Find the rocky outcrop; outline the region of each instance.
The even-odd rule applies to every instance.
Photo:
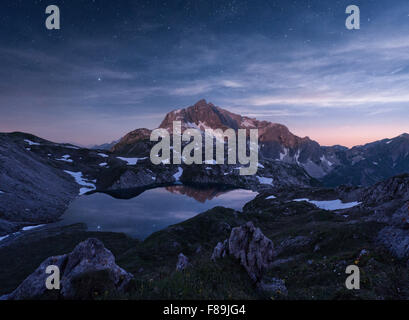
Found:
[[[123,292],[129,284],[133,276],[118,266],[115,262],[115,258],[111,252],[105,248],[102,242],[93,238],[87,240],[78,244],[72,252],[64,255],[51,257],[47,259],[28,277],[24,280],[18,288],[11,293],[2,297],[1,299],[8,300],[22,300],[43,298],[84,299],[91,299],[97,295],[107,293]],[[60,290],[48,290],[46,287],[46,280],[49,275],[45,272],[49,265],[54,265],[58,267],[60,271]]]
[[[395,200],[409,200],[409,174],[404,174],[402,175],[396,176],[384,181],[380,182],[373,186],[366,189],[361,198],[364,203],[372,206],[381,204]]]
[[[275,250],[275,255],[277,256],[284,253],[286,254],[290,253],[294,253],[305,250],[305,248],[311,244],[311,239],[305,236],[296,236],[294,237],[289,237],[281,241]]]
[[[0,231],[0,236],[16,230],[10,227],[4,220],[14,223],[18,229],[18,222],[30,222],[37,224],[53,221],[64,212],[69,203],[78,195],[79,186],[75,183],[74,179],[61,170],[50,165],[50,161],[38,155],[34,152],[34,148],[41,148],[46,141],[30,135],[22,134],[0,134]]]
[[[128,189],[138,187],[145,187],[155,184],[155,174],[151,171],[137,168],[133,170],[127,170],[107,189],[109,190],[113,190]]]
[[[270,267],[274,257],[273,242],[265,236],[259,228],[256,228],[252,222],[247,222],[245,225],[238,227],[232,229],[229,239],[223,242],[219,242],[215,248],[212,255],[212,260],[222,258],[228,254],[229,255],[239,260],[241,265],[243,266],[253,281],[257,283],[261,281],[264,271]]]
[[[385,247],[395,256],[400,259],[409,259],[409,201],[400,208],[390,217],[385,217],[384,221],[390,225],[382,229],[379,233],[377,237],[377,241]]]
[[[384,228],[379,232],[377,240],[391,252],[395,256],[400,259],[409,259],[409,230],[406,230],[395,227],[390,226]]]
[[[178,260],[176,266],[176,271],[184,271],[190,264],[188,258],[182,253],[181,252],[178,256]]]
[[[395,226],[404,229],[409,229],[409,202],[407,202],[393,214],[390,220],[390,223]]]
[[[215,261],[220,258],[224,258],[229,253],[228,249],[229,249],[228,243],[228,239],[227,239],[223,242],[218,242],[216,246],[213,251],[211,258],[212,261]]]

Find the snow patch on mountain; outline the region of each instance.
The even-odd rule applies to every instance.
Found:
[[[320,158],[321,162],[324,162],[325,163],[330,167],[334,164],[328,160],[325,156],[326,155],[322,155]]]
[[[273,179],[272,178],[264,177],[256,176],[256,177],[258,180],[260,184],[272,185],[273,181]]]
[[[288,158],[289,153],[289,149],[285,147],[284,146],[284,151],[282,154],[280,151],[280,159],[281,161],[285,159],[287,156]]]
[[[64,155],[59,159],[55,159],[59,161],[63,161],[71,163],[74,161],[71,159],[70,160],[70,155]]]
[[[300,199],[295,199],[291,201],[293,201],[300,202],[305,201],[310,203],[313,204],[319,208],[326,210],[330,210],[331,211],[345,209],[351,208],[361,204],[360,202],[355,202],[343,203],[341,200],[337,199],[336,200],[320,201],[311,200],[304,198]]]
[[[97,155],[104,158],[110,157],[109,156],[103,153],[98,153]]]
[[[31,146],[36,145],[40,145],[40,143],[37,143],[27,139],[25,139],[23,140]]]
[[[127,162],[128,165],[136,165],[138,161],[147,159],[147,157],[139,158],[130,158],[120,157],[116,157],[119,159],[123,161]]]
[[[24,227],[23,226],[22,231],[27,231],[39,228],[43,226],[45,226],[45,224],[42,224],[38,225]]]
[[[82,172],[74,172],[66,170],[63,171],[65,172],[73,177],[78,185],[82,186],[84,188],[80,188],[79,196],[80,195],[82,195],[88,192],[96,189],[95,184],[89,182],[90,180],[84,178]]]

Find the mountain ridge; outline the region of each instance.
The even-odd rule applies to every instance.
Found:
[[[181,121],[182,131],[188,128],[195,128],[203,131],[207,129],[231,129],[235,130],[242,129],[258,129],[259,134],[260,156],[266,159],[276,160],[298,165],[304,169],[313,177],[321,180],[326,186],[335,186],[340,184],[369,185],[398,174],[409,172],[409,134],[404,133],[394,138],[388,138],[349,148],[344,146],[337,145],[331,146],[322,146],[316,141],[307,136],[300,137],[292,133],[285,125],[239,115],[217,106],[203,99],[188,107],[172,110],[166,114],[159,127],[172,132],[173,128],[173,121]],[[132,155],[135,150],[139,152],[149,145],[149,136],[151,129],[137,129],[125,135],[110,151]],[[382,153],[384,158],[376,159],[376,154]],[[384,147],[390,145],[391,148]],[[370,157],[370,162],[366,161]],[[377,171],[381,172],[374,175]]]

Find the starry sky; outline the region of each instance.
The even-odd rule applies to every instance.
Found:
[[[203,98],[233,112],[287,125],[292,132],[300,136],[308,136],[324,145],[340,144],[352,146],[409,132],[409,0],[249,0],[164,0],[160,1],[118,0],[2,0],[0,6],[0,132],[20,131],[29,132],[57,142],[69,142],[86,146],[112,141],[139,127],[156,128],[168,111],[191,105]],[[61,9],[61,30],[47,30],[45,26],[45,8],[53,3]],[[345,8],[351,4],[358,5],[361,12],[361,30],[347,30],[345,26]]]

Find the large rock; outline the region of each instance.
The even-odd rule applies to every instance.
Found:
[[[108,188],[108,190],[112,190],[129,189],[137,187],[147,187],[154,184],[155,182],[154,178],[154,174],[145,169],[136,169],[134,170],[127,170],[120,176],[118,180],[113,183],[111,187]]]
[[[177,265],[176,266],[176,270],[178,271],[182,271],[186,269],[189,265],[189,261],[187,257],[182,253],[180,253],[178,257]]]
[[[22,300],[42,298],[85,299],[90,299],[101,294],[117,292],[123,292],[129,284],[133,276],[118,266],[115,262],[115,258],[111,252],[105,248],[102,242],[93,238],[91,238],[77,245],[71,253],[59,256],[49,257],[27,278],[21,283],[19,287],[10,294],[1,297],[1,299],[8,300]],[[60,290],[48,290],[45,285],[47,277],[51,275],[46,274],[46,268],[50,265],[57,265],[60,271]]]
[[[367,205],[375,206],[381,204],[395,200],[401,200],[405,201],[409,200],[409,174],[402,174],[376,184],[374,186],[367,188],[364,192],[362,196],[362,201]]]
[[[251,279],[255,282],[260,282],[262,278],[264,271],[270,267],[273,261],[274,255],[273,242],[265,236],[259,228],[256,228],[252,222],[247,222],[245,225],[238,227],[232,229],[229,239],[223,243],[219,242],[215,248],[212,255],[212,260],[224,257],[227,253],[239,260],[241,265],[245,268]]]
[[[405,230],[397,227],[389,226],[382,229],[379,233],[377,239],[380,243],[384,246],[395,256],[400,259],[409,259],[409,230]]]

